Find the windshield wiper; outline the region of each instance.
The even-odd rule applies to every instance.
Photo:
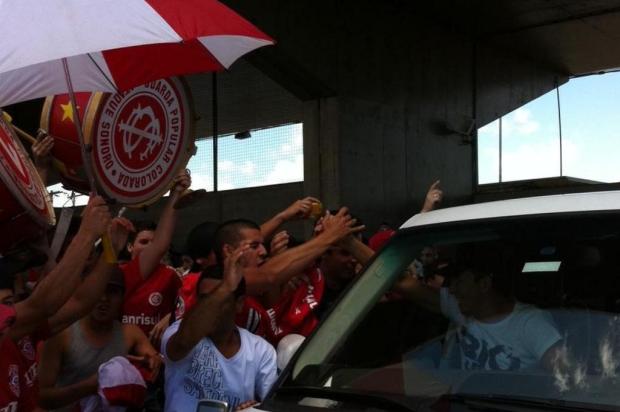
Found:
[[[394,394],[390,394],[366,391],[362,392],[344,389],[337,389],[326,387],[302,386],[285,386],[280,388],[275,392],[274,397],[276,398],[280,395],[293,395],[305,397],[309,397],[324,398],[341,402],[362,403],[366,405],[371,405],[377,408],[385,408],[389,410],[398,410],[407,412],[418,411],[419,402],[411,398]]]
[[[496,410],[500,406],[504,406],[508,407],[512,406],[527,407],[538,410],[548,410],[578,412],[613,411],[617,411],[617,407],[587,403],[533,397],[496,395],[491,394],[487,395],[469,394],[447,394],[440,397],[440,400],[444,400],[461,403],[479,409],[487,407],[491,410]]]

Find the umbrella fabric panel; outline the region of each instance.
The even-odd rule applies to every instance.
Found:
[[[107,70],[119,90],[125,90],[149,81],[169,77],[174,75],[218,71],[229,68],[232,63],[242,56],[255,49],[273,43],[270,41],[241,36],[211,36],[181,43],[173,44],[159,44],[105,51],[103,53]]]
[[[214,36],[180,43],[158,44],[132,47],[71,57],[67,59],[75,92],[88,91],[118,92],[155,80],[170,77],[175,75],[217,71],[227,68],[240,57],[252,50],[273,43],[269,41],[239,36]],[[66,93],[66,86],[63,67],[60,60],[49,61],[0,74],[0,106],[52,95]]]
[[[198,39],[209,52],[219,61],[221,65],[227,69],[240,57],[256,49],[264,46],[273,44],[273,40],[267,40],[250,37],[231,35],[219,35],[217,36],[202,37]]]
[[[7,40],[0,49],[0,73],[39,63],[108,49],[132,46],[139,44],[149,44],[181,41],[182,37],[144,0],[100,0],[96,2],[89,0],[0,0],[0,38]],[[168,3],[183,3],[167,0]]]
[[[66,84],[61,58],[67,58],[73,87],[76,92],[87,91],[118,92],[155,80],[177,75],[221,70],[227,68],[241,56],[257,48],[274,43],[272,39],[233,11],[215,0],[60,0],[0,0],[0,37],[13,40],[0,49],[0,106],[66,92]]]
[[[181,1],[159,0],[146,0],[184,40],[216,35],[235,35],[267,40],[271,43],[272,39],[258,29],[252,24],[229,8],[215,0],[185,0]]]
[[[65,81],[65,76],[61,60],[55,60],[51,62],[42,63],[0,74],[0,107],[45,96],[67,93],[67,85]],[[112,92],[116,90],[115,85],[111,84],[102,70],[106,69],[105,63],[100,67],[94,64],[92,59],[87,55],[69,57],[68,62],[71,73],[73,86],[75,91],[95,91]],[[91,57],[96,58],[97,54]]]

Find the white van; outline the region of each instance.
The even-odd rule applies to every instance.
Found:
[[[348,410],[463,411],[476,410],[584,410],[620,410],[620,191],[527,198],[448,208],[413,216],[374,258],[313,335],[303,344],[266,400],[257,409],[271,411],[343,409]],[[393,285],[406,283],[409,278],[437,296],[426,302],[418,301],[405,289],[395,294]],[[454,299],[468,272],[483,292],[468,303],[463,295]],[[433,300],[444,313],[460,311],[461,318],[430,311]],[[451,288],[437,289],[438,280]],[[491,296],[489,303],[478,296]],[[489,307],[489,316],[481,317]]]

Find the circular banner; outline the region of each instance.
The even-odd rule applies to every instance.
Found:
[[[41,228],[47,228],[55,223],[54,211],[50,202],[48,193],[35,168],[18,139],[14,135],[12,128],[0,117],[0,196],[2,200],[2,206],[0,210],[0,224],[4,237],[12,242],[2,242],[3,245],[13,242],[17,242],[28,237],[34,231],[39,232]]]
[[[138,204],[159,196],[168,190],[171,181],[178,170],[186,164],[193,150],[193,143],[190,138],[191,111],[188,98],[183,84],[177,79],[172,78],[152,82],[123,93],[109,96],[103,102],[100,115],[95,127],[95,139],[93,139],[93,159],[95,168],[103,190],[111,197],[122,203]]]

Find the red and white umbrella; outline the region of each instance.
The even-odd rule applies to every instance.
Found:
[[[274,43],[272,39],[236,13],[215,0],[0,0],[0,38],[4,40],[0,52],[0,107],[26,100],[68,92],[62,60],[66,59],[74,91],[97,91],[118,92],[150,81],[175,75],[224,70],[240,57],[257,48]]]
[[[69,92],[77,132],[80,139],[84,166],[92,192],[97,191],[90,156],[84,143],[74,92],[120,92],[151,81],[176,75],[221,70],[229,67],[236,59],[257,48],[274,43],[272,39],[233,11],[214,0],[0,0],[0,98],[0,107],[36,98]],[[104,250],[111,252],[109,241],[104,235]]]

